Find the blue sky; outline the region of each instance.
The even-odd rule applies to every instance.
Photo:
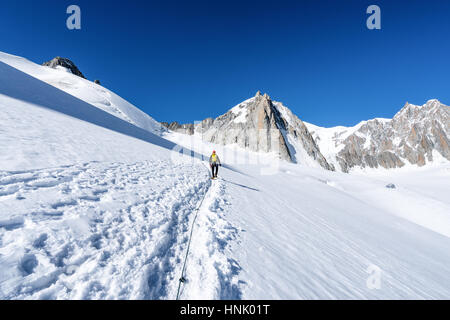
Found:
[[[160,121],[190,122],[220,115],[236,104],[252,96],[259,90],[266,92],[275,100],[283,102],[303,120],[322,126],[353,125],[362,120],[378,117],[392,117],[407,101],[420,105],[434,97],[449,105],[450,101],[450,1],[397,0],[381,1],[371,0],[245,1],[137,1],[64,1],[48,0],[30,1],[2,0],[0,15],[0,51],[23,56],[39,64],[58,55],[72,59],[89,80],[100,79],[103,85],[117,93]],[[66,8],[72,4],[80,5],[82,12],[82,31],[69,31],[66,27]],[[374,3],[381,7],[382,30],[368,30],[366,26],[366,7]]]

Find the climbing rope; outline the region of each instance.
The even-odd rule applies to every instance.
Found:
[[[176,300],[179,300],[181,285],[185,283],[186,281],[185,276],[184,278],[187,260],[189,254],[192,237],[195,224],[198,214],[203,203],[209,190],[209,188],[205,193],[199,205],[195,210],[196,212],[192,225],[187,248],[183,266],[181,274],[181,278],[180,276],[179,281]],[[207,168],[205,164],[202,162],[203,165]],[[209,169],[208,172],[209,174]]]

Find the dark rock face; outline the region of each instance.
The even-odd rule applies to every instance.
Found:
[[[55,58],[47,62],[43,63],[43,66],[47,66],[51,68],[55,68],[59,66],[66,68],[71,71],[71,73],[80,77],[84,79],[86,79],[84,76],[72,61],[66,58],[58,57]]]
[[[98,85],[102,85],[101,84],[100,80],[94,80],[94,83]]]

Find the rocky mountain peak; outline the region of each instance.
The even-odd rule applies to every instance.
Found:
[[[404,107],[393,117],[393,121],[413,121],[415,122],[436,117],[441,117],[445,114],[448,107],[442,104],[438,99],[432,99],[427,101],[424,105],[421,106],[408,103],[406,103]]]
[[[257,99],[263,99],[268,101],[272,101],[271,100],[270,96],[266,93],[263,94],[259,91],[258,91],[255,96],[254,98]]]
[[[352,128],[338,129],[334,134],[330,132],[333,128],[313,131],[319,144],[324,146],[322,151],[326,150],[325,136],[320,138],[320,131],[333,138],[333,146],[326,155],[328,161],[332,163],[338,163],[343,171],[347,172],[355,167],[366,167],[375,168],[382,167],[387,169],[402,167],[407,164],[422,166],[440,157],[450,160],[450,107],[444,105],[436,99],[428,100],[423,106],[406,103],[392,119],[376,119],[363,122]]]
[[[86,79],[85,77],[77,67],[72,61],[66,58],[63,58],[58,56],[51,60],[47,62],[43,63],[43,66],[47,66],[51,68],[55,69],[59,66],[68,69],[71,73],[84,79]]]
[[[204,141],[226,145],[236,144],[242,148],[257,152],[273,153],[278,155],[281,159],[297,163],[305,163],[312,166],[319,166],[329,170],[334,170],[333,166],[329,164],[321,153],[313,138],[304,124],[287,108],[280,103],[272,101],[267,93],[263,95],[258,91],[255,96],[237,105],[224,114],[214,119],[205,119],[201,123],[193,125],[186,125],[162,123],[170,130],[186,134],[193,134],[198,133]]]
[[[434,105],[439,105],[442,103],[437,99],[431,99],[427,101],[426,104],[427,105],[431,105],[436,106]]]

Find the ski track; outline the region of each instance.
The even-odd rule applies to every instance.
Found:
[[[144,161],[132,164],[95,162],[45,169],[10,172],[0,171],[0,266],[7,271],[0,276],[0,299],[174,299],[191,226],[198,206],[204,195],[205,199],[199,210],[186,271],[188,281],[183,288],[182,299],[201,298],[239,299],[241,295],[238,280],[240,265],[227,255],[229,243],[237,238],[237,229],[224,219],[228,205],[224,183],[220,180],[211,182],[204,168],[200,165],[171,164],[163,161]]]

